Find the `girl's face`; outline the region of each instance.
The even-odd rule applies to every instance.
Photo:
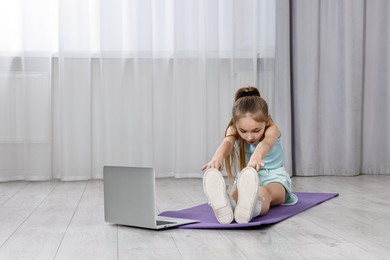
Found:
[[[240,137],[250,144],[260,141],[260,140],[264,134],[266,123],[264,122],[259,122],[255,121],[252,117],[252,114],[248,113],[246,114],[236,122],[236,128]]]

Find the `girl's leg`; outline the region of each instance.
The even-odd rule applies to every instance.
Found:
[[[234,185],[231,191],[230,195],[232,199],[236,202],[237,202],[238,198],[238,192],[237,187],[238,186]]]
[[[270,206],[274,206],[283,204],[284,203],[286,194],[284,193],[286,192],[284,187],[282,184],[278,183],[274,182],[276,183],[271,183],[265,186],[263,186],[259,187],[259,196],[263,197],[264,200],[260,214],[261,215],[268,213]]]
[[[275,182],[267,185],[258,187],[258,196],[247,198],[239,204],[239,210],[242,205],[249,211],[245,212],[244,210],[244,218],[240,217],[241,214],[236,214],[239,212],[235,212],[235,218],[238,223],[247,223],[253,218],[259,215],[264,215],[268,213],[270,207],[283,204],[285,201],[286,192],[284,187],[282,184]],[[251,174],[245,176],[250,177],[249,182],[244,183],[241,188],[241,193],[238,187],[234,186],[230,194],[233,199],[238,203],[239,199],[239,193],[244,194],[248,192],[250,193],[254,188],[254,183],[251,177]],[[253,170],[245,168],[241,173],[246,172],[251,173]],[[252,173],[252,177],[256,174]]]

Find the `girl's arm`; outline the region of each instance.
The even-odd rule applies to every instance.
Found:
[[[247,167],[252,167],[256,169],[256,171],[259,171],[263,166],[264,168],[264,164],[262,160],[269,152],[273,146],[276,142],[280,135],[280,132],[278,128],[275,123],[272,123],[265,131],[263,140],[258,144],[248,163]]]
[[[210,168],[215,168],[219,170],[222,170],[223,166],[223,159],[227,156],[233,151],[234,143],[236,139],[236,132],[235,127],[231,126],[226,130],[226,135],[222,142],[214,154],[214,155],[210,161],[201,168],[202,171],[206,170]]]

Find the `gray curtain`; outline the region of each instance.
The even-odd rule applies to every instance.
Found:
[[[390,129],[390,97],[389,93],[390,57],[389,51],[390,37],[390,21],[388,17],[390,10],[390,3],[386,0],[374,0],[370,1],[358,0],[300,0],[288,1],[278,0],[276,17],[277,25],[275,73],[281,77],[275,76],[275,89],[283,89],[274,98],[280,97],[291,109],[291,120],[282,124],[290,124],[292,162],[294,175],[304,176],[327,175],[336,175],[349,176],[361,174],[390,174],[390,139],[386,136]],[[286,101],[286,95],[291,98]],[[285,115],[289,112],[285,109]]]
[[[366,0],[366,9],[365,36],[364,41],[365,45],[364,66],[364,85],[363,100],[362,149],[362,155],[361,172],[369,174],[390,174],[390,140],[389,136],[390,130],[390,34],[390,1],[386,0]]]
[[[291,176],[294,172],[294,154],[292,150],[294,139],[293,140],[292,111],[291,109],[292,105],[291,90],[290,50],[289,9],[289,1],[283,0],[277,0],[275,5],[276,9],[275,30],[275,66],[274,71],[275,75],[274,80],[274,98],[273,103],[275,104],[271,109],[272,116],[273,116],[282,133],[283,146],[285,154],[284,161],[284,165]]]

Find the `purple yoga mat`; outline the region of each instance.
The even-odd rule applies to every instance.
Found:
[[[178,211],[165,211],[158,215],[199,220],[201,222],[181,226],[178,228],[197,229],[214,229],[250,227],[277,223],[308,209],[337,196],[337,193],[320,193],[298,192],[294,192],[298,197],[298,203],[294,205],[284,205],[273,207],[270,209],[267,215],[254,218],[251,222],[244,224],[239,224],[233,221],[231,224],[220,224],[217,220],[210,206],[206,203],[190,208]]]

